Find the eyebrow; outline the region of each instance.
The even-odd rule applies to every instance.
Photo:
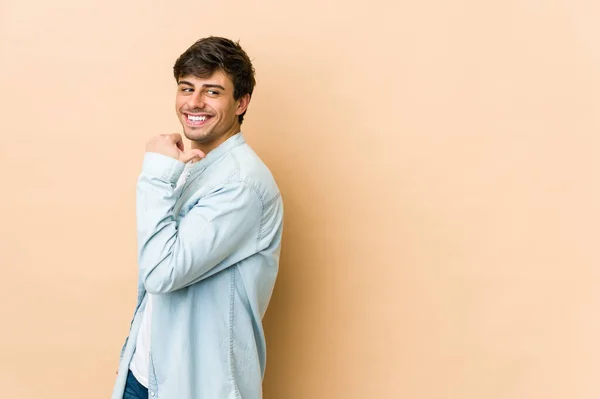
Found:
[[[216,84],[203,84],[202,87],[207,88],[218,88],[224,91],[226,90],[223,86]],[[185,85],[194,86],[191,82],[183,80],[182,80],[178,82],[178,85],[184,84]]]

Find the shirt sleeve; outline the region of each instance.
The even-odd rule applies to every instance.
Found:
[[[164,294],[198,282],[248,257],[257,252],[262,205],[255,191],[242,181],[234,181],[217,187],[199,200],[191,210],[177,223],[174,212],[177,196],[175,190],[175,185],[184,168],[184,162],[156,153],[146,153],[141,175],[138,180],[136,206],[138,245],[138,259],[140,276],[147,291],[152,294]]]

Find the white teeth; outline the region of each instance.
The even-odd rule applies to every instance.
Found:
[[[188,119],[191,121],[204,121],[206,120],[206,116],[198,116],[188,115]]]

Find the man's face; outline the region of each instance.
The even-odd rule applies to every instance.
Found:
[[[246,110],[249,100],[249,96],[244,96],[236,101],[233,96],[234,92],[233,81],[222,71],[217,70],[209,78],[201,78],[191,75],[179,77],[176,101],[176,111],[183,128],[185,136],[193,142],[206,145],[218,144],[239,131],[238,116]]]

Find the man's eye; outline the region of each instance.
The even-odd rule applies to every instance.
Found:
[[[188,93],[193,92],[193,89],[191,88],[184,88],[186,87],[182,88],[181,89],[182,92],[186,92]]]
[[[218,91],[214,90],[210,90],[209,89],[208,94],[213,95],[218,95],[219,93]]]

